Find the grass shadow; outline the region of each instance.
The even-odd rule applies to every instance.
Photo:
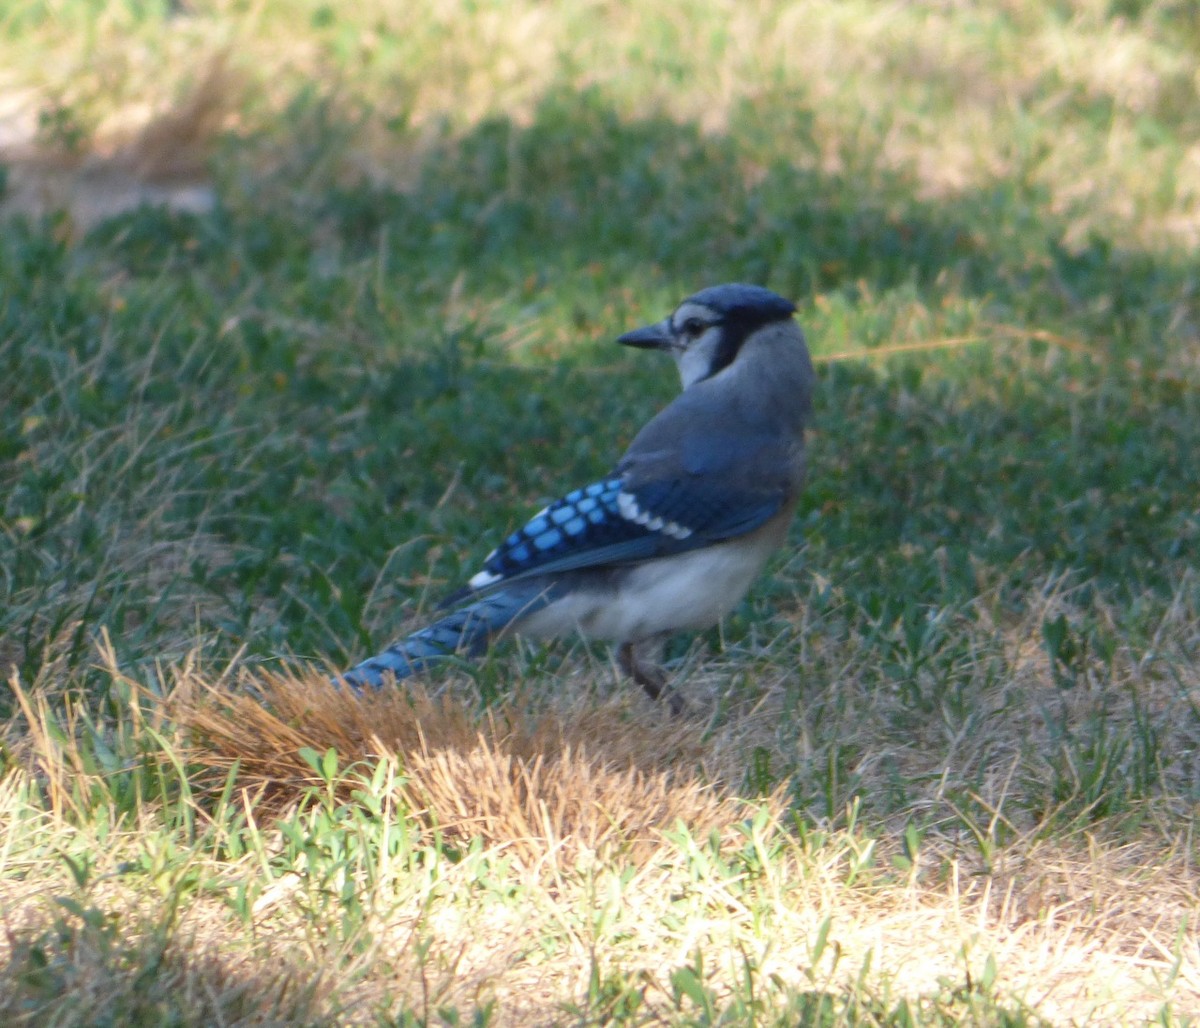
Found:
[[[1030,579],[1068,573],[1126,596],[1147,583],[1164,587],[1195,552],[1197,529],[1184,484],[1199,476],[1195,390],[1177,332],[1195,313],[1195,269],[1180,257],[1126,251],[1103,239],[1069,252],[1032,186],[1008,182],[937,204],[914,200],[913,181],[878,171],[863,154],[838,175],[749,159],[753,141],[659,118],[627,122],[594,90],[547,95],[528,126],[495,119],[429,150],[418,182],[405,192],[331,176],[321,189],[297,166],[338,135],[332,100],[295,112],[297,145],[269,178],[249,181],[229,155],[214,212],[199,216],[146,209],[110,221],[73,246],[46,224],[8,232],[0,259],[11,297],[0,312],[0,366],[14,387],[4,428],[6,523],[18,526],[7,559],[10,655],[31,681],[48,644],[68,637],[76,664],[94,624],[106,624],[133,655],[162,653],[161,629],[192,612],[199,635],[262,652],[362,651],[382,621],[380,588],[410,597],[449,588],[538,501],[608,469],[635,427],[674,392],[673,373],[608,349],[608,339],[707,282],[748,278],[797,298],[817,352],[972,332],[991,322],[1082,338],[1092,358],[1031,343],[905,358],[882,371],[847,363],[823,371],[803,520],[809,566],[830,580],[862,587],[864,606],[941,603],[971,594],[978,562],[1013,570],[1013,595]],[[756,120],[802,136],[810,111],[780,106]]]

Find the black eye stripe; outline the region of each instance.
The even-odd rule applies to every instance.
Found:
[[[721,339],[714,354],[709,376],[727,367],[733,362],[745,341],[750,335],[768,321],[777,319],[755,316],[757,312],[733,311],[721,322],[723,329]]]

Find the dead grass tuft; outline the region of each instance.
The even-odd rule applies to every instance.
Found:
[[[415,683],[361,697],[337,690],[321,679],[264,674],[244,693],[220,692],[196,677],[185,677],[170,701],[171,716],[190,733],[189,760],[215,771],[214,782],[223,782],[236,762],[239,783],[284,806],[319,780],[299,751],[336,749],[341,766],[393,757],[404,772],[403,801],[430,828],[450,837],[502,846],[529,866],[555,850],[572,858],[585,854],[642,853],[659,843],[662,831],[680,822],[696,833],[725,832],[746,817],[750,804],[731,795],[703,773],[707,748],[699,724],[668,720],[658,709],[639,717],[623,696],[598,704],[569,700],[551,703],[522,690],[480,715],[476,703],[450,689],[434,693]]]
[[[227,55],[223,53],[212,57],[207,65],[201,67],[195,84],[175,103],[158,112],[111,155],[115,164],[123,164],[144,181],[193,180],[207,177],[207,163],[214,141],[232,113],[240,106],[244,89],[242,79],[230,70]]]
[[[102,220],[142,205],[164,206],[177,210],[200,212],[210,209],[215,198],[209,179],[208,163],[216,140],[234,112],[244,103],[244,81],[230,69],[226,53],[219,53],[195,64],[194,79],[172,102],[150,107],[135,105],[117,109],[83,139],[43,133],[12,141],[0,149],[0,157],[9,170],[1,212],[38,216],[57,210],[67,211],[76,230],[85,231]]]

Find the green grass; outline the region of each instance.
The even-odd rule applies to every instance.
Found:
[[[1199,23],[1189,3],[728,5],[700,0],[657,15],[631,5],[451,5],[399,14],[382,5],[106,5],[69,2],[0,14],[0,98],[30,138],[1,159],[7,204],[0,242],[0,663],[6,841],[0,843],[2,1016],[17,1023],[456,1023],[891,1024],[1181,1023],[1200,1014],[1194,831],[1200,734],[1200,304]],[[446,838],[395,798],[407,757],[395,739],[338,736],[300,712],[291,725],[316,762],[273,791],[255,750],[223,777],[163,697],[195,679],[244,692],[262,671],[361,660],[414,624],[532,509],[611,466],[635,431],[678,387],[672,367],[611,344],[704,284],[755,280],[793,298],[821,370],[806,491],[790,546],[721,629],[676,645],[685,690],[707,722],[665,758],[676,784],[710,781],[726,796],[775,797],[769,824],[749,843],[734,821],[660,826],[658,857],[546,858],[556,877],[511,864],[502,832]],[[532,719],[620,702],[629,724],[663,717],[614,684],[602,650],[563,645],[546,652],[513,647],[443,681],[473,716],[475,691]],[[168,181],[145,108],[194,111],[166,134],[215,190],[211,211],[143,209],[96,221],[76,203],[103,169]],[[44,181],[71,214],[40,213],[29,183]]]

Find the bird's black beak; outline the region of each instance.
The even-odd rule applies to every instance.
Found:
[[[617,340],[618,344],[646,349],[669,349],[672,344],[672,339],[667,329],[667,321],[633,330],[620,336]]]

